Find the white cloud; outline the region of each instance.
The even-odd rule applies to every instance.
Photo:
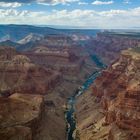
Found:
[[[4,18],[8,18],[7,19],[11,17],[11,18],[17,17],[15,16],[19,17],[23,17],[27,16],[30,12],[26,10],[22,11],[18,11],[14,9],[7,9],[9,10],[0,9],[0,19]],[[1,23],[1,19],[0,21]],[[15,19],[16,19],[17,18],[15,18]]]
[[[114,3],[114,1],[101,1],[97,0],[91,3],[94,5],[109,5]]]
[[[22,4],[17,2],[8,3],[6,2],[0,2],[0,7],[9,8],[9,7],[14,8],[22,6]]]
[[[78,9],[70,11],[66,10],[53,10],[52,12],[48,11],[49,12],[44,11],[40,12],[26,11],[21,11],[14,9],[6,9],[0,10],[0,24],[30,24],[49,25],[57,25],[74,26],[79,26],[87,28],[125,28],[136,27],[140,27],[140,7],[136,8],[127,10],[112,10],[104,11],[86,10],[82,10]]]
[[[79,0],[78,5],[88,5],[88,3],[86,2],[80,2]]]
[[[39,4],[48,5],[56,5],[61,4],[66,5],[74,2],[78,2],[80,0],[37,0],[38,5]]]

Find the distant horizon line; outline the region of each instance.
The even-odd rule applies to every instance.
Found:
[[[59,29],[76,29],[91,30],[135,30],[140,29],[140,27],[128,27],[126,28],[124,27],[120,28],[118,27],[114,28],[116,27],[112,28],[105,28],[99,27],[101,28],[97,27],[93,27],[81,26],[77,26],[63,25],[45,25],[41,24],[43,25],[33,24],[20,24],[14,23],[16,24],[11,23],[11,24],[6,23],[4,24],[0,24],[0,25],[11,26],[9,25],[22,26],[28,26],[41,27],[45,27]]]

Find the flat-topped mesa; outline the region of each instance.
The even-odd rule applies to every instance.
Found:
[[[140,113],[140,62],[140,53],[137,52],[132,49],[130,50],[122,51],[120,59],[109,67],[108,70],[104,71],[103,72],[101,76],[96,80],[94,85],[93,86],[93,94],[100,99],[102,105],[105,111],[105,123],[110,125],[115,123],[118,128],[120,133],[125,130],[126,130],[128,139],[138,139],[140,136],[140,117],[139,119]],[[111,140],[116,140],[115,137],[115,131],[112,127],[110,134]]]
[[[50,47],[50,48],[55,47],[60,47],[61,48],[67,46],[69,47],[72,46],[73,42],[72,38],[66,35],[48,35],[43,38],[45,39],[43,39],[38,43],[41,45],[46,45]]]
[[[19,139],[26,140],[32,140],[33,134],[35,134],[37,128],[43,116],[44,108],[45,110],[44,104],[44,100],[42,96],[40,95],[22,94],[16,93],[6,98],[0,97],[0,138],[3,140],[13,139],[15,140]]]
[[[55,70],[59,71],[63,73],[76,73],[80,71],[80,68],[83,62],[83,59],[76,56],[74,52],[71,49],[67,48],[50,48],[42,46],[43,47],[39,47],[35,48],[29,52],[26,52],[25,55],[29,57],[33,62],[42,66],[48,67]]]
[[[55,47],[51,48],[44,46],[38,46],[40,47],[36,47],[31,50],[27,52],[24,53],[28,56],[32,55],[30,56],[34,55],[39,56],[45,56],[49,58],[52,58],[53,61],[53,57],[55,60],[55,58],[63,62],[63,61],[68,62],[72,62],[77,60],[78,58],[72,50],[71,48],[65,47],[60,48],[58,47],[59,48]]]
[[[119,43],[121,45],[127,45],[128,47],[137,46],[140,44],[140,40],[138,35],[137,37],[137,34],[133,33],[129,34],[130,33],[126,33],[122,34],[124,33],[110,32],[101,32],[103,33],[98,33],[97,36],[97,40],[98,40],[102,41],[106,43],[111,43],[111,42],[115,43]]]
[[[34,53],[38,53],[36,54],[40,53],[48,55],[56,55],[64,57],[69,57],[69,54],[67,50],[66,49],[62,50],[60,50],[56,48],[50,48],[42,47],[38,47],[40,48],[36,48],[34,51]]]
[[[31,61],[27,56],[23,55],[16,54],[11,56],[8,56],[8,59],[4,60],[7,54],[3,53],[2,61],[0,61],[0,78],[1,76],[0,83],[0,95],[3,96],[7,96],[10,94],[17,92],[23,93],[40,94],[44,94],[58,82],[60,78],[60,74],[58,72],[52,71],[46,68],[44,68],[33,63]]]

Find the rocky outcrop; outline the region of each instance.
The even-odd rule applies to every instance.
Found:
[[[109,138],[112,140],[117,140],[115,132],[117,130],[118,133],[121,133],[121,129],[124,134],[126,140],[131,139],[139,139],[140,135],[140,105],[139,100],[140,102],[140,70],[139,72],[140,64],[140,53],[136,52],[132,50],[126,50],[128,51],[123,51],[119,60],[110,66],[108,70],[104,71],[103,70],[102,76],[98,78],[93,86],[93,93],[100,101],[105,111],[105,120],[104,124],[107,125],[112,125],[110,132]],[[123,139],[122,135],[120,134],[118,139],[120,140]],[[125,129],[127,133],[125,136],[125,131],[124,132]]]
[[[133,49],[122,51],[121,56],[118,60],[111,65],[108,69],[103,71],[101,75],[95,81],[91,88],[87,90],[84,94],[79,97],[76,106],[76,113],[77,127],[75,133],[75,137],[81,140],[120,140],[139,140],[140,136],[140,97],[140,57],[139,48],[135,48],[137,49]]]
[[[43,35],[39,34],[35,34],[31,33],[24,38],[18,41],[19,44],[26,44],[32,42],[36,42],[42,39],[43,37]]]
[[[40,94],[44,94],[57,83],[60,79],[60,75],[59,73],[54,71],[50,71],[49,69],[41,67],[31,62],[31,61],[27,56],[18,54],[12,49],[6,48],[2,49],[4,48],[0,49],[0,78],[1,76],[0,83],[0,92],[2,96],[6,96],[13,93],[18,92],[23,93]]]
[[[1,97],[0,100],[0,139],[5,140],[20,140],[18,139],[27,140],[32,140],[33,136],[34,133],[35,135],[35,132],[42,118],[44,110],[44,101],[42,96],[41,95],[37,95],[23,94],[16,93],[10,96],[11,97],[5,98]]]

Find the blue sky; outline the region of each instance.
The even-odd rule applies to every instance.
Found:
[[[64,9],[71,10],[78,9],[87,10],[87,9],[100,11],[114,9],[119,9],[126,10],[131,8],[135,8],[139,6],[140,6],[140,0],[112,0],[114,1],[110,0],[101,0],[101,2],[109,2],[113,1],[112,2],[111,4],[91,4],[96,1],[98,0],[76,0],[72,2],[66,2],[64,5],[61,1],[65,1],[64,0],[60,0],[60,2],[61,3],[55,4],[53,6],[53,2],[52,5],[48,3],[43,2],[41,5],[41,3],[33,2],[29,3],[31,4],[26,4],[20,7],[20,9],[24,10],[39,11],[50,11],[55,9],[60,10]]]
[[[81,28],[131,28],[140,27],[140,0],[0,0],[0,24],[22,24],[43,25],[49,25],[74,26],[78,26]]]

